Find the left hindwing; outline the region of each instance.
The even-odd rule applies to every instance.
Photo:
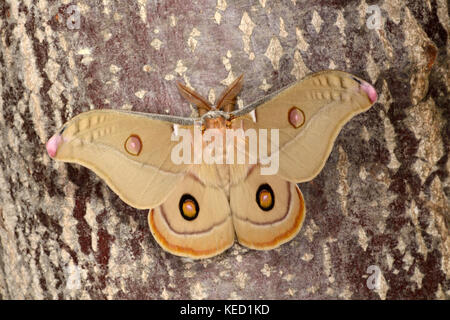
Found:
[[[194,258],[207,258],[218,254],[230,247],[234,242],[234,233],[229,203],[224,190],[204,183],[193,173],[188,173],[185,177],[170,194],[166,201],[158,207],[151,210],[148,217],[150,228],[155,238],[164,249],[174,254]]]

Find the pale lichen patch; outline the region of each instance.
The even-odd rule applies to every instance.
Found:
[[[58,106],[62,107],[62,104],[60,96],[62,92],[63,92],[65,88],[63,84],[56,80],[52,85],[49,90],[48,93],[49,96],[55,105],[60,105]]]
[[[122,105],[121,108],[121,109],[126,110],[131,110],[133,107],[130,103],[126,103]]]
[[[368,3],[367,5],[366,1],[361,1],[357,7],[355,8],[358,13],[359,19],[359,25],[362,26],[366,27],[366,23]]]
[[[314,256],[313,254],[309,253],[304,253],[301,259],[306,262],[308,262],[312,260]]]
[[[366,251],[368,244],[369,241],[367,237],[366,233],[362,227],[359,227],[358,230],[358,242],[360,246],[361,246],[364,251]]]
[[[243,34],[242,39],[244,46],[244,52],[246,52],[250,57],[251,52],[250,43],[250,38],[253,32],[255,25],[246,11],[243,14],[239,28],[242,32]]]
[[[179,74],[180,75],[184,74],[187,70],[187,69],[186,65],[185,67],[182,60],[178,60],[177,63],[175,70],[175,72]]]
[[[277,37],[272,37],[264,55],[270,60],[274,69],[277,70],[279,69],[279,63],[281,58],[283,54],[283,49],[280,42]]]
[[[49,79],[52,83],[56,81],[58,74],[58,73],[60,69],[60,65],[57,63],[52,59],[48,59],[47,63],[44,69]]]
[[[230,71],[231,69],[231,65],[230,61],[228,57],[222,57],[222,62],[225,67],[226,71]]]
[[[216,7],[218,10],[225,11],[227,8],[227,1],[225,0],[217,0],[217,4]]]
[[[216,99],[215,92],[216,91],[212,88],[211,88],[208,93],[208,101],[212,104],[214,104]]]
[[[241,271],[239,271],[236,276],[235,281],[235,282],[239,288],[244,289],[246,286],[246,282],[248,278],[249,278],[247,274]]]
[[[316,32],[319,33],[320,33],[321,27],[323,23],[323,21],[322,19],[316,10],[313,11],[313,16],[311,22],[311,23],[314,27]]]
[[[200,282],[196,282],[195,284],[191,285],[190,289],[190,293],[191,299],[196,300],[202,300],[207,298],[208,296],[206,292],[206,290]]]
[[[202,34],[201,33],[198,29],[194,28],[193,28],[189,36],[187,43],[192,52],[196,49],[198,41],[197,42],[196,37],[198,37]]]
[[[286,30],[285,29],[285,25],[284,21],[282,17],[279,18],[280,22],[280,29],[279,36],[285,38],[289,35],[288,34]]]
[[[380,286],[379,288],[374,290],[376,292],[377,292],[380,297],[380,299],[384,300],[386,299],[387,291],[389,290],[389,286],[383,274],[384,273],[380,273]]]
[[[186,278],[194,278],[196,276],[196,272],[191,270],[187,270],[183,272],[183,277]]]
[[[450,277],[450,238],[447,225],[446,218],[448,219],[448,214],[450,211],[450,204],[444,192],[442,183],[439,177],[436,175],[431,184],[430,189],[431,199],[426,204],[430,211],[430,221],[426,231],[428,233],[434,237],[442,239],[439,245],[440,252],[442,252],[441,259],[441,268],[444,274],[448,277]]]
[[[80,48],[77,52],[78,55],[91,55],[92,53],[92,48],[86,47],[82,48]]]
[[[362,127],[361,135],[365,142],[369,142],[370,138],[370,133],[368,131],[366,126],[364,124]]]
[[[112,35],[112,33],[108,30],[103,30],[99,33],[102,35],[103,39],[105,42],[111,39]]]
[[[313,294],[317,292],[319,288],[319,286],[318,285],[314,285],[309,287],[305,290],[309,293]]]
[[[140,90],[136,92],[135,91],[135,96],[139,98],[139,99],[143,99],[145,96],[147,92],[146,90]]]
[[[328,286],[325,292],[326,295],[330,296],[334,296],[335,294],[335,290],[333,288],[329,287]]]
[[[226,78],[220,82],[222,84],[226,86],[230,85],[235,79],[236,78],[231,70],[230,71],[228,74],[227,78]]]
[[[400,162],[398,161],[394,151],[396,147],[396,134],[393,126],[391,122],[384,112],[380,110],[380,117],[385,120],[384,121],[384,136],[386,141],[386,145],[389,152],[390,157],[390,161],[387,167],[395,171],[400,167]]]
[[[156,38],[155,39],[154,38],[150,44],[154,49],[159,50],[160,50],[160,49],[162,45],[162,41],[160,39]]]
[[[368,175],[367,171],[364,166],[361,166],[360,170],[359,171],[359,176],[361,180],[365,181]]]
[[[91,56],[90,55],[83,57],[81,61],[81,63],[85,65],[86,66],[90,65],[94,60],[95,59]]]
[[[303,37],[303,33],[301,29],[297,27],[296,28],[296,35],[297,43],[296,47],[302,51],[306,52],[308,50],[309,46],[309,44],[307,43]]]
[[[123,68],[116,66],[118,65],[111,64],[109,68],[109,70],[112,74],[116,74]]]
[[[413,223],[415,229],[415,233],[416,241],[418,245],[418,252],[422,254],[425,260],[427,259],[427,254],[428,252],[427,247],[424,240],[422,236],[422,231],[421,227],[419,223],[419,210],[414,199],[411,201],[411,205],[407,210],[407,214],[410,216]]]
[[[294,64],[293,68],[290,73],[292,75],[298,80],[299,80],[305,77],[306,75],[310,70],[306,67],[299,51],[297,49],[294,54]]]
[[[345,30],[346,24],[347,24],[345,19],[343,16],[342,10],[338,10],[337,12],[337,16],[335,24],[337,26],[342,37],[343,44],[346,44],[346,37]]]
[[[171,296],[165,287],[163,287],[163,289],[161,293],[160,297],[165,300],[169,300],[171,297]]]
[[[408,117],[405,122],[414,133],[419,142],[417,153],[418,158],[414,164],[415,169],[423,184],[432,171],[436,170],[436,163],[444,156],[444,147],[441,136],[442,129],[445,122],[443,120],[440,114],[435,111],[437,107],[436,106],[434,100],[431,98],[426,101],[422,102],[411,108],[408,113]]]
[[[147,0],[137,0],[139,8],[139,15],[143,23],[147,23],[147,15],[146,8]]]
[[[403,263],[402,267],[403,267],[404,270],[409,271],[409,270],[415,259],[412,256],[409,250],[407,250],[402,259]]]
[[[170,81],[174,79],[176,77],[172,74],[166,74],[164,78],[165,80]]]
[[[390,0],[392,1],[387,1],[382,4],[381,8],[389,12],[389,19],[393,21],[395,24],[399,24],[401,20],[401,17],[404,6],[403,2],[400,1],[402,0]]]
[[[418,267],[417,266],[414,268],[414,272],[410,279],[410,280],[415,282],[417,285],[418,289],[421,289],[422,287],[422,281],[424,277],[424,276],[420,271]]]
[[[322,244],[323,260],[324,275],[325,275],[330,283],[334,283],[335,282],[335,278],[332,273],[332,267],[330,250],[327,242],[326,242]]]
[[[350,289],[350,286],[348,285],[346,285],[344,289],[340,294],[339,292],[339,297],[346,300],[350,300],[352,297],[353,293]]]
[[[339,184],[337,192],[340,196],[340,200],[342,212],[346,217],[348,214],[347,203],[347,199],[349,192],[350,188],[347,181],[348,170],[350,166],[347,154],[343,148],[340,145],[338,149],[339,151],[339,158],[337,167],[339,175]]]
[[[229,300],[242,300],[242,297],[238,295],[235,291],[233,291],[230,293]]]
[[[282,279],[289,282],[293,280],[295,277],[295,275],[293,274],[289,274],[285,275]]]
[[[147,65],[144,65],[142,69],[143,71],[148,73],[152,71],[153,69],[150,65],[146,64]]]
[[[214,15],[214,17],[216,24],[220,25],[221,19],[222,17],[219,11],[216,11]]]
[[[266,92],[272,87],[272,85],[267,83],[267,81],[265,77],[262,81],[262,84],[258,87],[262,90]]]
[[[391,270],[393,266],[394,260],[394,259],[387,251],[385,254],[386,259],[386,263],[387,263],[389,269],[387,270]]]
[[[372,83],[375,83],[377,80],[380,73],[380,69],[377,63],[376,64],[371,54],[367,53],[366,56],[367,56],[366,69]]]
[[[268,264],[264,264],[264,267],[260,270],[262,274],[266,276],[266,277],[270,277],[272,270],[272,269]]]
[[[286,292],[285,294],[288,295],[292,297],[297,293],[297,289],[291,288],[289,288]]]
[[[403,239],[404,238],[400,236],[397,241],[397,244],[396,249],[400,251],[399,252],[403,255],[405,253],[406,245]]]
[[[328,69],[332,70],[336,69],[336,65],[335,65],[334,61],[331,60],[329,65],[328,68]]]
[[[318,232],[319,230],[319,229],[315,223],[313,219],[311,219],[310,222],[311,223],[307,225],[305,229],[304,234],[310,243],[311,242],[313,241],[314,234]]]

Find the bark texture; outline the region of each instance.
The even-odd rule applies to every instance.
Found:
[[[444,0],[324,1],[290,0],[212,0],[122,1],[78,0],[74,9],[69,1],[8,1],[0,3],[0,298],[5,299],[205,299],[231,298],[308,299],[446,299],[450,298],[449,179],[450,114],[449,87],[448,3]],[[81,112],[96,108],[126,109],[188,116],[195,112],[177,91],[175,81],[179,79],[213,101],[238,74],[245,73],[245,83],[238,103],[245,105],[310,73],[330,68],[352,72],[375,85],[380,99],[371,110],[354,118],[341,132],[325,168],[315,180],[300,185],[306,199],[307,215],[303,228],[295,239],[275,250],[264,252],[248,250],[238,245],[212,259],[192,261],[167,254],[154,242],[147,225],[147,212],[128,207],[93,173],[83,167],[53,162],[46,153],[44,143],[62,123]],[[377,29],[377,7],[382,22]],[[379,287],[373,286],[377,274],[380,280]]]

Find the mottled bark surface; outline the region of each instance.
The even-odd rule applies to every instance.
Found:
[[[446,0],[324,1],[221,0],[163,1],[77,1],[80,25],[67,23],[78,14],[68,12],[70,1],[9,1],[0,4],[0,299],[144,298],[149,299],[209,298],[348,299],[445,299],[450,297],[449,180],[449,84],[448,5]],[[379,102],[369,111],[356,117],[342,129],[324,170],[315,180],[300,185],[306,199],[307,215],[303,228],[295,239],[275,250],[264,252],[248,250],[238,245],[211,260],[191,261],[165,253],[154,241],[147,226],[147,213],[127,206],[93,173],[81,166],[53,162],[46,153],[44,143],[62,123],[83,111],[100,108],[125,109],[190,116],[194,110],[178,94],[174,81],[182,80],[212,101],[237,74],[245,73],[245,83],[239,102],[245,105],[312,72],[330,68],[351,72],[373,83],[379,94]],[[377,12],[365,12],[370,5],[377,5],[381,14],[381,28],[369,28]],[[369,265],[380,271],[380,285],[378,289],[371,286]]]

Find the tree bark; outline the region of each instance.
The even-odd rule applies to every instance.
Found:
[[[286,1],[215,0],[167,1],[77,1],[76,7],[42,0],[36,3],[9,0],[0,2],[0,186],[0,299],[228,299],[312,299],[446,299],[450,298],[449,179],[450,103],[448,93],[449,85],[448,4],[446,0],[424,1],[372,1],[370,7],[365,1],[319,2],[298,0]],[[68,119],[88,109],[122,109],[187,116],[196,112],[177,92],[175,80],[182,81],[213,101],[238,74],[245,73],[245,83],[239,99],[240,105],[246,105],[311,73],[325,69],[338,69],[350,72],[373,83],[380,99],[369,111],[354,118],[341,132],[324,169],[314,180],[300,185],[305,197],[307,212],[303,228],[295,239],[275,250],[264,252],[249,250],[236,244],[228,251],[211,259],[193,261],[168,254],[157,245],[148,228],[147,213],[127,206],[94,174],[83,167],[51,161],[45,150],[45,141]],[[379,285],[373,280],[379,275]]]

